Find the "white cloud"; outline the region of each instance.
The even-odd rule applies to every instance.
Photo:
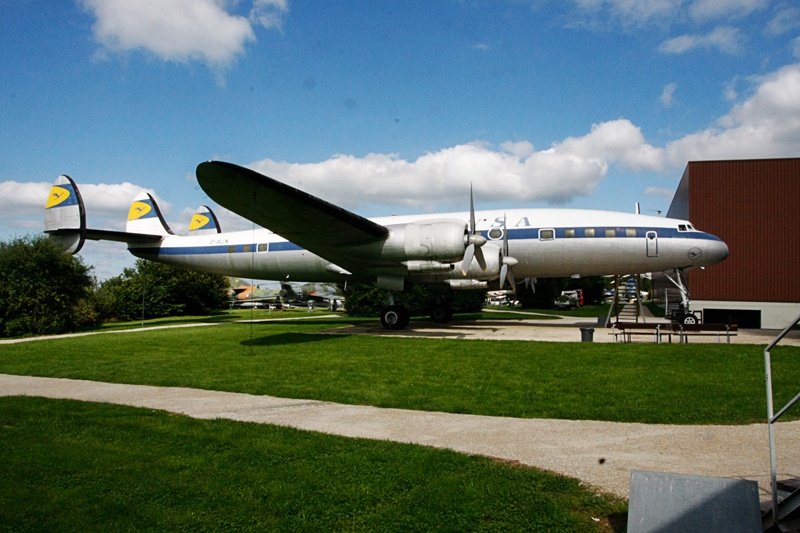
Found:
[[[692,19],[700,22],[725,18],[741,18],[755,11],[761,10],[765,8],[769,5],[769,0],[697,0],[690,3],[688,11]]]
[[[429,153],[412,162],[393,154],[370,154],[362,158],[346,155],[336,155],[322,163],[294,164],[267,159],[251,163],[251,168],[349,209],[355,209],[364,204],[411,206],[424,209],[436,207],[442,198],[452,199],[452,203],[462,205],[468,184],[472,183],[477,197],[485,202],[503,200],[565,202],[574,197],[590,194],[614,164],[632,173],[671,172],[683,170],[688,161],[699,160],[783,157],[796,157],[800,151],[800,64],[787,66],[759,80],[752,96],[732,108],[715,126],[656,147],[647,142],[640,129],[626,118],[594,124],[589,133],[554,143],[549,149],[537,151],[528,141],[502,143],[497,151],[486,143],[474,142]],[[650,189],[647,194],[666,194],[664,190]]]
[[[766,8],[769,4],[769,0],[573,0],[581,15],[596,18],[602,15],[625,26],[666,25],[683,21],[688,17],[692,22],[703,23],[715,20],[741,18],[755,11]]]
[[[671,83],[666,85],[661,95],[660,99],[663,105],[667,107],[671,107],[674,102],[674,93],[677,87],[677,83]]]
[[[115,228],[124,227],[133,198],[143,191],[149,192],[156,200],[163,214],[169,216],[172,206],[158,197],[153,190],[145,188],[127,182],[120,184],[77,184],[84,202],[87,214],[87,225],[93,225],[88,222],[99,219]],[[44,226],[44,206],[52,184],[44,182],[23,182],[7,181],[0,183],[0,222],[8,226],[42,230]],[[30,219],[42,221],[34,227]],[[96,229],[114,229],[104,227]]]
[[[581,137],[570,137],[546,150],[536,151],[530,142],[502,143],[500,152],[483,143],[474,142],[426,154],[413,161],[406,161],[393,154],[370,154],[363,158],[344,155],[337,155],[322,163],[294,164],[267,159],[250,164],[251,168],[352,210],[363,204],[398,205],[431,208],[442,199],[453,199],[453,204],[462,204],[467,185],[472,182],[476,195],[485,201],[515,199],[519,201],[545,200],[554,203],[561,203],[575,196],[591,194],[597,184],[606,174],[611,163],[618,162],[632,169],[651,168],[658,163],[657,151],[645,142],[640,130],[629,121],[624,119],[594,125],[590,133]]]
[[[286,0],[254,0],[252,8],[249,17],[250,21],[263,26],[268,29],[273,27],[281,30],[284,17],[288,11],[288,5]]]
[[[660,52],[666,54],[681,54],[696,48],[706,48],[704,49],[716,48],[725,53],[732,54],[737,54],[741,52],[744,35],[736,28],[724,26],[726,27],[718,27],[709,33],[704,35],[697,34],[691,35],[687,34],[664,41],[659,47]]]
[[[665,150],[666,159],[670,165],[676,166],[690,160],[759,158],[774,157],[796,157],[800,151],[800,63],[784,67],[762,79],[753,96],[741,104],[734,106],[730,113],[719,119],[718,126],[679,139],[668,144]]]
[[[735,100],[739,96],[735,89],[735,86],[738,80],[738,77],[734,77],[731,81],[726,84],[723,93],[724,97],[726,101],[731,101]]]
[[[606,14],[626,26],[640,26],[654,22],[660,22],[672,20],[679,12],[684,1],[666,0],[573,0],[580,11],[591,16],[596,16],[600,14]]]
[[[773,17],[768,24],[766,30],[768,34],[775,36],[784,34],[799,27],[800,27],[800,8],[789,6],[784,6],[777,11],[776,11]]]
[[[534,153],[534,145],[527,141],[515,143],[508,141],[501,144],[500,148],[507,152],[515,155],[520,158],[525,159]]]
[[[103,47],[103,51],[120,52],[135,50],[147,51],[166,61],[183,62],[200,60],[215,68],[225,67],[244,52],[245,43],[256,40],[251,22],[269,27],[280,28],[282,17],[288,9],[285,0],[254,0],[249,19],[228,13],[225,9],[226,1],[220,0],[76,0],[95,15],[97,20],[93,27],[94,37]]]

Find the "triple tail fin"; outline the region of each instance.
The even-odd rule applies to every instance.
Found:
[[[213,212],[209,207],[203,205],[198,208],[191,221],[188,234],[191,236],[197,236],[209,234],[216,234],[221,233],[221,229],[218,220]]]
[[[145,193],[158,214],[158,218],[162,221],[161,231],[155,232],[137,231],[133,233],[108,230],[87,229],[84,203],[76,184],[69,176],[63,175],[56,179],[49,193],[45,208],[45,232],[52,239],[67,253],[74,254],[79,252],[86,240],[109,240],[136,245],[153,244],[161,241],[163,237],[172,233],[163,221],[157,207],[151,197]],[[130,221],[128,225],[130,230]]]
[[[163,237],[175,234],[170,229],[163,217],[157,204],[151,195],[146,192],[142,192],[134,199],[129,212],[126,228],[126,232],[130,234],[141,234],[158,235]]]
[[[82,247],[84,243],[86,226],[84,205],[78,189],[75,183],[69,176],[61,175],[55,181],[49,193],[45,208],[45,232],[67,253],[77,253]]]

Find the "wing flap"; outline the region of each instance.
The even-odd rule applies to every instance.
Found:
[[[196,172],[199,183],[205,192],[217,203],[304,248],[323,257],[331,257],[331,250],[336,247],[357,245],[374,242],[389,234],[389,229],[342,208],[249,169],[225,162],[211,161],[199,164]]]

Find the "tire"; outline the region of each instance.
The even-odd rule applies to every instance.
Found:
[[[381,313],[381,323],[384,328],[396,330],[404,329],[408,324],[410,319],[410,315],[408,311],[404,306],[392,305],[384,308]]]
[[[438,323],[445,323],[449,322],[452,318],[452,310],[449,305],[443,304],[436,304],[431,310],[430,317],[433,322]]]
[[[683,318],[682,323],[685,325],[694,325],[698,324],[697,316],[693,315],[685,315]]]

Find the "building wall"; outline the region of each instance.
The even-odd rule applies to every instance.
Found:
[[[692,300],[746,302],[775,302],[800,303],[800,158],[757,160],[689,162],[667,216],[687,218],[700,230],[709,232],[723,239],[730,249],[730,255],[725,261],[706,270],[689,272],[689,283]]]

